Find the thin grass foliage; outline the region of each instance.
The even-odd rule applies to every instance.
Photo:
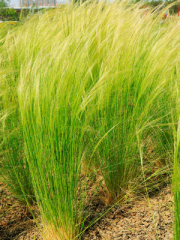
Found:
[[[23,202],[28,201],[30,205],[37,203],[40,211],[44,229],[43,239],[77,239],[83,229],[84,223],[88,215],[87,206],[89,176],[93,173],[101,174],[107,198],[105,204],[116,203],[125,197],[130,190],[137,189],[138,184],[146,181],[146,188],[151,175],[155,176],[154,181],[168,173],[174,165],[175,227],[175,239],[179,239],[179,114],[179,72],[180,26],[179,22],[166,20],[162,25],[161,20],[164,11],[157,8],[147,14],[141,9],[142,3],[134,4],[124,1],[111,4],[103,2],[88,2],[78,5],[69,4],[63,7],[36,14],[22,25],[8,33],[3,40],[0,50],[0,112],[0,150],[1,156],[0,165],[3,179],[13,193]],[[95,181],[94,188],[99,187]]]

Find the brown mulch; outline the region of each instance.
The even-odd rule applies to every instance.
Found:
[[[173,203],[171,195],[171,190],[169,186],[164,189],[157,195],[155,195],[148,200],[144,198],[140,201],[133,201],[126,204],[126,203],[114,208],[103,218],[84,234],[83,240],[96,239],[102,239],[107,240],[114,239],[129,239],[134,240],[138,239],[143,240],[151,240],[160,239],[169,240],[173,239],[173,224],[172,222],[173,218],[172,211]]]
[[[170,186],[166,186],[157,194],[155,194],[148,199],[144,197],[139,200],[133,200],[114,207],[104,216],[87,230],[86,230],[81,239],[85,240],[102,239],[106,240],[115,239],[148,240],[152,239],[153,240],[158,239],[169,240],[173,239],[173,217],[172,213],[173,201],[171,194],[171,190]],[[15,198],[11,197],[4,185],[0,183],[0,240],[42,240],[42,238],[36,224],[27,208],[27,207],[21,205]],[[96,197],[91,204],[90,208],[92,212],[96,213],[96,215],[101,213],[105,206]]]

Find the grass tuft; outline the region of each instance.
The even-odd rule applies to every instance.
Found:
[[[178,98],[179,84],[179,71],[180,25],[177,21],[160,23],[163,13],[159,8],[151,14],[146,14],[141,8],[143,3],[133,4],[123,1],[110,4],[103,2],[86,2],[77,6],[70,5],[45,12],[41,15],[36,14],[22,25],[7,34],[3,41],[1,48],[0,70],[2,74],[0,81],[1,90],[0,101],[0,116],[1,130],[0,134],[2,159],[1,164],[4,180],[15,194],[31,204],[36,201],[39,207],[44,227],[44,239],[76,239],[81,232],[88,213],[84,211],[86,202],[89,179],[92,179],[91,175],[100,173],[105,193],[104,203],[108,205],[124,198],[131,189],[135,189],[142,182],[146,182],[146,188],[152,189],[153,182],[148,180],[153,179],[154,185],[163,179],[164,173],[169,171],[174,163],[174,176],[178,176],[178,130],[179,102]],[[176,204],[178,214],[178,186],[179,178],[174,177]],[[103,199],[98,191],[99,198]],[[98,184],[94,183],[96,189]]]

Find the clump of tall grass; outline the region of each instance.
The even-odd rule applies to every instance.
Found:
[[[98,22],[98,29],[95,34],[96,36],[96,45],[99,53],[95,74],[91,69],[91,74],[94,81],[94,85],[87,95],[82,104],[82,108],[86,106],[92,114],[89,122],[90,128],[89,138],[94,140],[88,142],[93,146],[92,157],[95,156],[93,160],[100,169],[103,175],[109,194],[109,202],[117,197],[121,198],[127,190],[130,182],[137,184],[134,179],[141,174],[141,167],[143,163],[139,157],[139,144],[145,147],[155,151],[155,162],[161,166],[166,165],[171,161],[171,154],[173,146],[173,133],[171,125],[172,99],[171,100],[172,86],[170,80],[174,73],[174,66],[171,61],[176,62],[180,59],[177,53],[177,48],[179,39],[177,29],[180,26],[174,26],[173,28],[161,29],[159,19],[154,19],[153,14],[146,17],[141,16],[137,7],[133,9],[129,8],[123,11],[120,3],[120,9],[115,10],[115,5],[103,11],[101,18]],[[147,144],[149,137],[152,142],[151,147]],[[174,33],[177,37],[176,40],[172,37]]]
[[[36,15],[28,21],[15,32],[7,35],[3,48],[1,66],[3,70],[12,74],[4,74],[1,106],[2,114],[2,140],[8,152],[2,165],[5,169],[5,162],[11,161],[7,169],[8,176],[12,179],[11,174],[15,174],[24,195],[29,195],[25,192],[23,178],[29,177],[28,189],[32,189],[41,212],[45,233],[44,239],[75,239],[81,231],[86,215],[84,211],[87,180],[81,179],[82,166],[93,167],[100,171],[105,182],[107,193],[107,204],[116,199],[121,199],[131,187],[135,186],[142,173],[149,165],[162,167],[172,162],[174,123],[171,118],[176,114],[172,107],[177,102],[174,95],[175,67],[179,59],[179,24],[169,25],[163,28],[159,22],[159,18],[151,14],[144,16],[139,8],[142,4],[132,5],[125,2],[111,4],[99,3],[85,3],[77,8],[67,4],[66,8],[49,11],[42,15]],[[150,159],[148,153],[154,151],[153,159],[155,163]]]

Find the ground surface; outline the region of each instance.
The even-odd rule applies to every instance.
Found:
[[[133,200],[115,207],[106,215],[94,225],[84,232],[82,240],[105,239],[103,240],[118,239],[129,239],[133,240],[138,239],[143,240],[158,239],[169,240],[173,239],[173,227],[172,222],[173,218],[172,213],[173,200],[171,196],[171,191],[170,186],[165,187],[157,194],[153,195],[150,199],[142,198],[138,201]],[[27,208],[19,204],[15,198],[11,197],[4,185],[0,183],[0,240],[42,240],[40,233],[30,213]],[[104,206],[98,199],[94,199],[91,205],[91,210],[97,213],[103,211]]]

